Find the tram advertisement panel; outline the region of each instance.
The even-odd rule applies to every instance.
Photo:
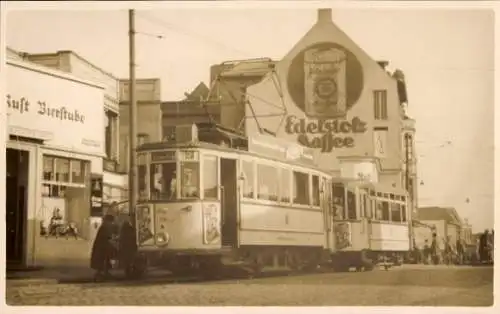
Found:
[[[335,229],[336,249],[343,249],[351,246],[351,227],[350,223],[344,222],[346,223],[340,223],[336,224]]]
[[[219,207],[215,204],[204,204],[202,208],[203,208],[203,244],[214,244],[220,242],[221,233],[220,228],[221,221],[220,220],[220,211]]]
[[[150,245],[154,245],[154,226],[153,213],[151,208],[147,205],[138,205],[136,209],[136,215],[137,237],[139,246]]]

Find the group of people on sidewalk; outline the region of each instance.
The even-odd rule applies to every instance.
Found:
[[[449,265],[453,264],[457,265],[472,264],[484,264],[493,263],[494,231],[485,230],[479,238],[477,244],[473,245],[467,245],[463,239],[459,238],[453,243],[449,236],[444,240],[442,249],[439,245],[437,234],[434,231],[430,244],[428,240],[426,240],[422,248],[417,247],[414,242],[414,260],[420,264],[444,264]]]
[[[110,270],[117,266],[127,271],[134,267],[134,263],[137,251],[137,246],[135,236],[135,230],[129,217],[119,220],[117,216],[112,214],[106,214],[103,218],[102,223],[98,230],[96,237],[93,244],[90,261],[90,265],[92,269],[96,270],[96,279],[105,279],[111,277]],[[117,261],[118,265],[113,264]]]

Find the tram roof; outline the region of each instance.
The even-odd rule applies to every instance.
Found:
[[[349,178],[334,178],[334,182],[339,182],[349,187],[354,187],[371,189],[377,192],[386,193],[391,193],[401,195],[406,195],[409,193],[405,189],[401,188],[394,187],[390,185],[384,184],[377,182],[372,182],[364,180],[355,179]]]
[[[233,153],[242,154],[253,156],[265,159],[284,163],[301,167],[307,168],[327,174],[330,174],[323,169],[321,169],[316,165],[311,165],[311,164],[294,160],[290,160],[270,157],[266,155],[248,151],[249,150],[245,147],[238,148],[228,147],[212,143],[199,141],[197,142],[185,142],[181,143],[175,142],[155,142],[142,144],[137,150],[139,152],[149,152],[162,150],[167,149],[208,149],[217,151]]]

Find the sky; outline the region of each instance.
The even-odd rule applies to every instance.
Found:
[[[494,111],[494,14],[492,10],[414,9],[355,9],[333,8],[333,21],[375,60],[389,60],[389,69],[402,68],[406,78],[409,100],[409,113],[417,122],[416,148],[418,153],[419,205],[452,206],[473,225],[475,232],[493,228],[494,189],[493,159]],[[262,8],[138,10],[136,14],[136,29],[137,77],[157,77],[162,80],[162,100],[178,100],[202,81],[208,84],[210,65],[230,60],[264,57],[280,60],[316,22],[315,8]],[[119,78],[128,78],[128,14],[126,10],[94,10],[90,11],[46,10],[8,11],[7,16],[6,44],[12,48],[31,53],[54,52],[58,50],[72,50]]]

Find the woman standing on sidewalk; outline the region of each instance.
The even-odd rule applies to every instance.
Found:
[[[102,225],[100,226],[93,244],[90,265],[92,269],[96,270],[96,279],[111,277],[109,272],[112,267],[111,262],[116,253],[116,247],[114,241],[115,229],[114,220],[114,216],[108,214],[103,217]]]

